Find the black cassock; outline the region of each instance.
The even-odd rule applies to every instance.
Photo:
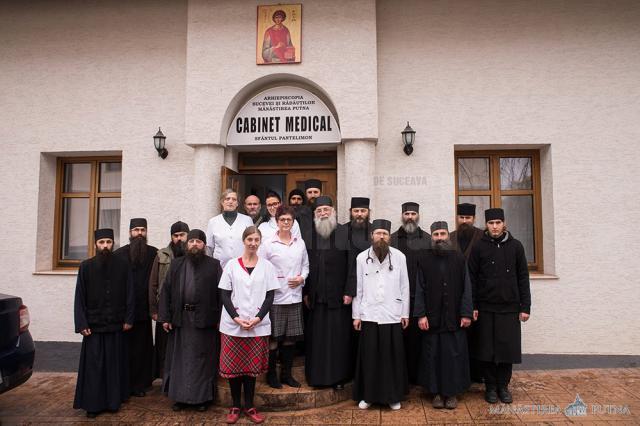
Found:
[[[425,250],[430,247],[431,239],[430,234],[419,228],[416,232],[409,234],[401,227],[391,235],[391,246],[398,249],[405,255],[410,286],[410,313],[413,313],[415,301],[417,268],[420,250]],[[418,384],[418,365],[420,360],[421,340],[421,336],[417,324],[417,318],[412,317],[407,328],[403,330],[403,336],[408,376],[410,384]]]
[[[308,247],[310,270],[304,289],[305,295],[309,297],[311,307],[305,332],[306,350],[305,371],[308,384],[315,387],[331,386],[349,381],[353,374],[352,332],[351,306],[343,304],[343,295],[355,296],[355,273],[350,266],[350,252],[347,229],[344,225],[339,225],[328,239],[323,239],[313,230],[310,247]]]
[[[218,260],[207,256],[195,265],[187,255],[172,261],[161,295],[159,314],[159,322],[172,322],[173,328],[169,335],[164,370],[163,391],[171,399],[177,402],[191,404],[200,404],[214,400],[218,361],[216,354],[218,335],[217,325],[220,317],[220,302],[218,287],[222,269]],[[188,310],[184,309],[185,305],[191,305]]]
[[[429,323],[429,331],[420,331],[422,336],[421,357],[418,372],[418,381],[428,392],[449,397],[463,393],[470,386],[469,357],[466,331],[459,327],[462,316],[471,319],[473,312],[471,284],[464,256],[454,249],[439,255],[431,250],[425,250],[419,260],[414,315],[416,319],[426,316]]]
[[[512,364],[521,362],[521,324],[519,320],[519,312],[530,313],[531,299],[529,277],[527,261],[522,244],[507,231],[500,239],[493,239],[486,233],[473,247],[468,261],[473,290],[474,308],[479,311],[478,318],[475,324],[471,344],[472,357],[482,362]]]
[[[370,234],[371,232],[371,223],[366,222],[364,228],[354,228],[351,223],[344,224],[347,228],[348,238],[350,245],[350,267],[354,271],[356,271],[356,259],[358,254],[371,246]],[[352,328],[352,356],[354,371],[357,363],[360,335],[361,333]],[[354,288],[357,288],[357,282],[353,284]],[[355,280],[355,274],[350,277]]]
[[[114,252],[114,256],[118,256],[127,262],[132,273],[135,297],[135,323],[133,329],[127,334],[129,351],[130,383],[132,393],[142,392],[149,388],[153,380],[153,362],[154,354],[153,345],[152,324],[150,316],[148,295],[149,289],[149,279],[154,260],[158,249],[152,246],[147,246],[147,253],[141,264],[132,264],[129,255],[130,245],[125,245]]]
[[[83,261],[78,272],[74,304],[75,331],[79,332],[88,328],[92,333],[88,336],[83,336],[73,408],[83,409],[89,412],[114,411],[118,410],[121,404],[129,398],[129,374],[127,341],[123,327],[124,323],[134,324],[134,295],[132,278],[126,263],[113,256],[106,263],[96,257]]]

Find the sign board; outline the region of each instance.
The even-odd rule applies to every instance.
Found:
[[[242,107],[232,121],[227,134],[227,146],[238,146],[328,144],[337,144],[341,142],[341,136],[337,121],[329,109],[321,99],[305,89],[287,86],[282,86],[269,89],[253,97]]]

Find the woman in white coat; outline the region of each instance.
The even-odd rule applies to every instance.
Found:
[[[223,271],[219,286],[224,307],[220,321],[221,345],[219,373],[221,377],[229,379],[233,403],[226,420],[230,424],[238,422],[240,414],[242,388],[244,388],[244,413],[253,423],[262,423],[266,418],[255,410],[253,401],[255,390],[256,377],[266,372],[268,368],[269,337],[271,330],[269,311],[273,302],[275,290],[280,287],[275,267],[267,260],[258,256],[257,252],[261,242],[261,234],[257,227],[249,226],[242,234],[244,251],[241,257],[229,260]]]
[[[269,370],[267,376],[267,382],[273,388],[282,388],[282,383],[292,387],[302,386],[292,375],[292,368],[296,342],[304,339],[303,315],[302,306],[302,290],[309,273],[309,261],[305,244],[301,237],[293,234],[292,227],[295,222],[295,212],[292,207],[280,206],[275,213],[275,218],[278,228],[277,232],[269,238],[265,238],[260,247],[259,253],[272,263],[276,267],[280,287],[275,293],[271,314],[272,329],[269,356]],[[279,381],[276,371],[276,362],[278,347],[282,361],[280,379]]]

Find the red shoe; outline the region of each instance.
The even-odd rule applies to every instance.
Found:
[[[229,424],[234,424],[239,420],[240,414],[240,409],[235,407],[232,407],[226,417],[226,423]]]
[[[249,409],[244,411],[244,414],[254,423],[259,424],[264,422],[265,420],[265,416],[258,413],[256,409],[255,408],[251,408]]]

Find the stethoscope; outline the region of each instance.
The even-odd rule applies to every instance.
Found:
[[[374,260],[373,259],[370,254],[371,254],[371,249],[368,249],[367,252],[367,258],[365,262],[365,264],[368,264],[370,261],[372,264]],[[389,271],[393,271],[393,268],[391,256],[391,252],[390,250],[388,254],[389,258]]]

